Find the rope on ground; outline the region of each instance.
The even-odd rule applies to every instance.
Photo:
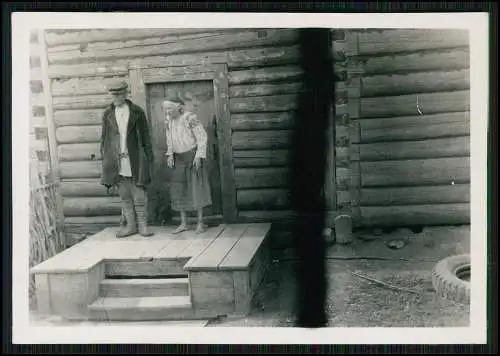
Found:
[[[363,274],[355,272],[350,273],[360,278],[368,280],[379,285],[384,286],[391,289],[416,294],[421,294],[421,292],[411,289],[392,285],[386,282],[381,281]]]

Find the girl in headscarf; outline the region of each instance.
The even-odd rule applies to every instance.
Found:
[[[172,209],[180,212],[181,223],[173,232],[178,233],[188,230],[187,217],[187,211],[197,211],[197,220],[196,233],[202,233],[205,229],[203,221],[203,208],[212,204],[211,197],[211,191],[206,166],[207,134],[203,126],[194,113],[184,110],[184,101],[177,97],[163,102],[163,108],[165,116],[167,151],[167,166],[173,170],[170,188]]]

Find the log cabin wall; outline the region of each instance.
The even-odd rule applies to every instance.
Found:
[[[469,45],[468,32],[461,30],[439,30],[389,29],[385,30],[349,30],[334,38],[333,51],[343,53],[343,61],[337,64],[336,69],[343,79],[337,86],[336,153],[337,210],[351,212],[356,226],[399,226],[470,224],[469,91]]]
[[[58,155],[60,168],[66,231],[89,233],[118,223],[120,211],[119,198],[115,195],[109,195],[99,183],[101,171],[98,143],[100,136],[101,115],[105,106],[110,102],[105,86],[107,80],[114,77],[129,81],[128,73],[130,68],[181,66],[214,63],[227,63],[229,70],[229,82],[233,159],[239,216],[248,221],[255,221],[279,219],[290,215],[287,184],[287,160],[297,94],[302,90],[299,62],[298,31],[294,29],[180,29],[126,29],[122,30],[47,30],[46,37]]]
[[[41,64],[41,54],[42,50],[40,45],[37,31],[31,31],[30,36],[30,112],[30,167],[31,174],[39,174],[46,176],[50,171],[50,160],[48,130],[46,116],[45,97],[44,93],[43,78]]]

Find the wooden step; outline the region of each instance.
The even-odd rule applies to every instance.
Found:
[[[105,279],[100,282],[100,297],[155,297],[178,296],[189,296],[189,282],[188,278],[164,278],[158,279],[154,278],[150,279],[132,279]]]
[[[90,317],[95,320],[134,321],[174,320],[179,320],[196,319],[191,304],[189,296],[170,296],[168,297],[141,297],[119,298],[100,298],[89,306]]]
[[[187,276],[187,273],[183,269],[184,266],[189,259],[190,258],[179,258],[177,259],[164,260],[156,259],[149,261],[142,261],[138,260],[132,261],[110,261],[106,262],[105,273],[106,277],[134,277],[139,278],[142,276],[149,276],[147,277],[155,276],[159,277],[168,276]]]

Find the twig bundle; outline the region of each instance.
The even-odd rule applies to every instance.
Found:
[[[58,184],[50,180],[47,175],[40,172],[36,165],[32,165],[31,169],[30,190],[30,255],[29,264],[30,268],[42,262],[60,252],[64,247],[64,236],[58,228],[57,223],[56,194],[58,194]],[[35,286],[35,281],[34,276],[30,276],[30,283],[29,288],[30,300],[34,300]]]

